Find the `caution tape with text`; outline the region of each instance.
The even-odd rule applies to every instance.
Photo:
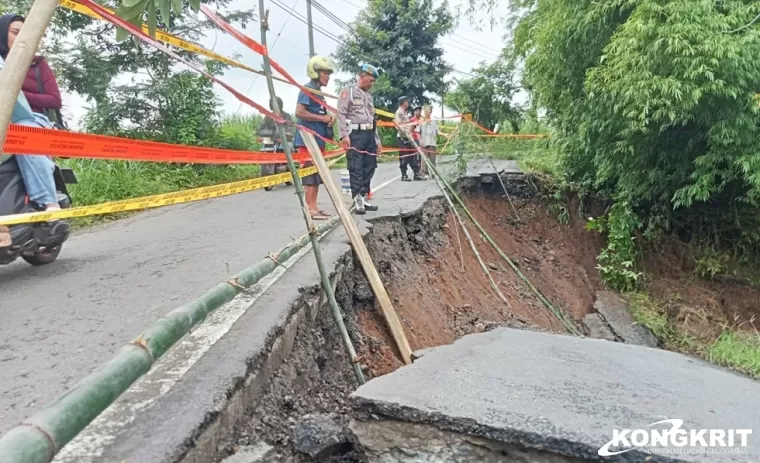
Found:
[[[285,155],[281,153],[251,152],[179,145],[73,132],[14,125],[10,125],[3,149],[3,153],[30,155],[40,154],[61,157],[162,162],[173,163],[223,164],[270,164],[285,163]],[[311,159],[309,155],[294,153],[293,157],[296,162],[305,162]],[[344,150],[339,149],[323,153],[324,158],[331,158],[340,155]]]
[[[0,216],[0,225],[15,225],[24,223],[41,222],[59,219],[78,218],[90,216],[126,212],[179,204],[237,194],[251,191],[288,182],[292,179],[290,172],[248,180],[192,189],[171,193],[148,196],[104,203],[95,205],[70,208],[52,212],[39,212],[4,216]],[[318,172],[315,166],[298,170],[299,177],[307,176]],[[330,161],[330,166],[339,160]]]

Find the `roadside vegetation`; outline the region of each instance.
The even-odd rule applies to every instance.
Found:
[[[415,105],[438,101],[492,129],[498,123],[501,133],[546,133],[551,138],[534,140],[485,137],[471,124],[446,124],[452,139],[443,151],[461,161],[477,156],[515,160],[539,180],[560,221],[568,220],[569,201],[602,205],[594,216],[586,215],[588,231],[605,236],[607,246],[598,253],[598,269],[605,285],[626,295],[639,322],[649,327],[666,347],[692,353],[755,376],[760,375],[760,335],[755,327],[760,288],[760,24],[757,1],[634,0],[615,1],[470,0],[468,13],[485,12],[506,36],[500,58],[470,70],[458,70],[446,63],[440,40],[454,29],[457,18],[445,5],[435,6],[432,1],[372,0],[334,55],[343,69],[355,69],[359,61],[371,61],[386,71],[375,86],[376,106],[392,109],[399,95],[407,95]],[[44,48],[64,90],[84,95],[90,105],[83,131],[189,145],[248,150],[258,149],[255,134],[260,118],[222,115],[209,80],[178,68],[158,51],[117,40],[114,28],[59,8]],[[81,179],[72,191],[77,204],[90,204],[248,178],[258,174],[258,168],[67,160]],[[178,2],[180,11],[152,18],[157,26],[193,41],[215,27],[191,13],[205,0]],[[234,10],[232,0],[213,1],[231,23],[244,26],[254,18],[253,8]],[[184,52],[179,53],[217,76],[227,67]],[[394,129],[381,129],[384,147],[396,146]],[[513,103],[520,92],[529,96],[524,107]],[[9,2],[0,0],[0,8],[11,8]]]

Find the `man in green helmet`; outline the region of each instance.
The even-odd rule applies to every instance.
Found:
[[[321,93],[321,89],[329,83],[331,75],[335,70],[335,66],[330,58],[315,56],[309,59],[307,66],[307,74],[310,80],[303,86],[314,92],[299,91],[295,114],[298,125],[308,128],[321,136],[315,138],[320,150],[324,151],[326,144],[324,138],[332,140],[334,138],[333,131],[333,126],[336,120],[335,116],[327,112],[325,104],[325,98]],[[313,220],[325,220],[331,218],[328,213],[320,209],[317,202],[319,186],[322,182],[321,176],[317,173],[303,178],[302,182],[304,186],[307,206]],[[299,129],[296,134],[294,144],[299,153],[309,154]],[[314,164],[310,161],[303,164],[304,169]]]

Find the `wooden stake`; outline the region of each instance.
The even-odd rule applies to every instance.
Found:
[[[368,251],[355,223],[343,201],[343,196],[335,184],[328,166],[323,157],[313,134],[301,130],[302,137],[332,201],[340,217],[344,227],[351,241],[354,251],[362,266],[370,284],[403,360],[405,364],[411,364],[411,349],[402,326]]]

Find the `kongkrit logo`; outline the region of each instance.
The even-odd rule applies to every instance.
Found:
[[[613,456],[628,452],[636,448],[647,447],[656,453],[658,449],[667,452],[681,452],[685,453],[696,452],[726,451],[730,449],[739,450],[748,446],[748,436],[752,433],[752,429],[713,429],[687,430],[681,429],[683,425],[683,420],[677,419],[667,419],[647,425],[648,428],[665,423],[672,425],[670,429],[613,429],[613,439],[601,447],[597,454],[601,456]],[[618,450],[612,452],[613,448]]]

